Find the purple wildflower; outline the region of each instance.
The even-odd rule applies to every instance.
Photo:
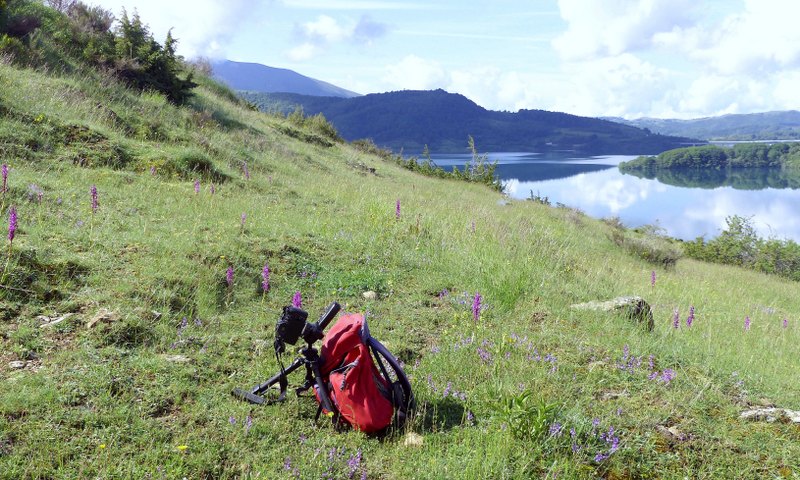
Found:
[[[246,434],[250,432],[248,431],[251,429],[253,422],[253,421],[252,417],[248,414],[245,420],[245,426]]]
[[[689,314],[687,318],[686,323],[687,327],[691,327],[692,324],[694,319],[694,310],[695,312],[694,306],[690,306]]]
[[[469,424],[472,424],[474,421],[474,414],[471,412],[473,411],[467,411],[467,415],[466,419]]]
[[[229,418],[229,422],[231,425],[235,425],[236,424],[236,420],[234,416],[230,416]]]
[[[449,395],[452,388],[452,382],[448,382],[443,392],[443,397],[447,397]]]
[[[270,270],[268,266],[269,265],[265,263],[265,264],[262,271],[262,284],[261,284],[263,292],[265,292],[269,291],[270,287],[269,278],[270,280]]]
[[[226,281],[229,288],[232,288],[233,284],[234,275],[234,271],[232,266],[229,266],[226,272]]]
[[[241,219],[240,224],[241,222],[241,228],[244,229],[247,217],[247,215],[246,213],[242,213],[241,215]]]
[[[599,463],[607,459],[609,456],[610,455],[606,454],[599,452],[601,453],[597,453],[594,459],[595,463]]]
[[[558,437],[561,435],[562,431],[562,426],[559,422],[555,422],[550,425],[549,430],[549,435],[553,437]]]
[[[678,307],[674,309],[673,318],[673,328],[678,329],[680,325],[680,319]]]
[[[210,194],[213,195],[216,193],[216,188],[214,184],[212,182],[210,185]]]
[[[15,233],[17,229],[17,214],[16,207],[12,206],[9,211],[9,219],[8,238],[10,245],[13,244],[13,240],[15,236]]]
[[[151,175],[155,175],[156,173],[156,168],[155,166],[151,166],[150,169],[150,173]]]
[[[397,199],[396,202],[395,214],[397,219],[399,220],[401,215],[401,206],[400,199]]]
[[[663,383],[668,384],[674,379],[676,375],[674,370],[668,368],[663,371],[661,376],[660,379]]]
[[[248,181],[250,178],[250,173],[247,164],[247,162],[244,162],[243,165],[243,172],[245,176],[245,177]]]
[[[2,191],[4,194],[7,190],[8,165],[4,163],[2,166]]]
[[[788,326],[788,319],[784,318],[783,321],[783,328],[787,328]]]
[[[349,472],[348,478],[353,478],[356,472],[360,468],[362,457],[362,453],[360,449],[358,449],[355,455],[351,455],[347,462],[348,470],[349,468]]]
[[[286,457],[284,461],[284,469],[287,470],[291,470],[292,466],[290,457]]]
[[[751,318],[750,320],[749,316],[746,316],[744,324],[744,327],[745,331],[749,331],[750,330],[751,322]]]
[[[95,185],[92,185],[90,190],[91,196],[91,203],[92,213],[96,212],[98,208],[98,194],[97,189]]]
[[[478,347],[477,352],[481,359],[484,363],[488,363],[491,362],[492,357],[490,353],[482,348]]]
[[[475,220],[472,220],[471,225],[471,229],[472,233],[475,233],[476,229],[476,225]]]
[[[477,322],[479,321],[481,312],[481,302],[482,298],[480,293],[476,292],[473,301],[472,310],[474,321]]]
[[[194,184],[194,189],[196,194],[199,194],[200,192],[200,183],[199,179],[195,179]]]
[[[652,272],[651,270],[651,278],[650,276],[651,287],[654,287],[656,282],[656,273],[654,269]]]
[[[292,299],[292,305],[297,308],[302,308],[302,300],[301,293],[300,291],[296,291]]]

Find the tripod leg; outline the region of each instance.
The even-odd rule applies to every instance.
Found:
[[[235,388],[231,393],[236,397],[249,402],[260,405],[266,403],[266,399],[260,395],[277,383],[280,385],[281,392],[277,401],[281,401],[285,400],[285,396],[288,385],[287,375],[295,370],[305,363],[305,359],[297,358],[289,367],[275,375],[263,383],[254,387],[250,391],[239,388]]]
[[[321,407],[331,412],[336,412],[330,397],[327,386],[323,379],[318,362],[316,361],[310,363],[317,384]]]
[[[287,376],[304,364],[304,359],[298,358],[283,371],[278,373],[263,383],[253,388],[250,392],[256,395],[260,395],[268,389],[277,383],[281,383],[282,388],[287,382]]]

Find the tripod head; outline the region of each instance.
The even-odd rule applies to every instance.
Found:
[[[283,353],[285,350],[285,344],[288,343],[294,345],[301,336],[310,348],[315,342],[323,338],[324,334],[324,330],[330,322],[340,310],[341,306],[336,302],[332,302],[317,322],[313,323],[307,322],[308,313],[300,308],[289,306],[284,307],[281,317],[276,324],[274,346],[276,353]]]

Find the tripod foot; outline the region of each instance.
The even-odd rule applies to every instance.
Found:
[[[262,397],[257,395],[247,390],[244,390],[240,388],[236,388],[232,391],[232,395],[242,400],[247,401],[251,403],[261,405],[267,401]]]

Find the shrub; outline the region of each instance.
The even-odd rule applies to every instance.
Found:
[[[647,226],[643,228],[642,236],[635,236],[633,234],[617,228],[613,229],[610,237],[613,242],[629,253],[650,263],[668,268],[674,267],[683,254],[681,250],[673,245],[671,241],[660,234],[657,228]]]
[[[693,241],[685,243],[685,253],[690,257],[705,261],[741,266],[770,274],[774,274],[800,282],[800,245],[791,240],[765,239],[758,237],[752,224],[751,219],[735,215],[726,218],[727,228],[716,238],[706,242],[703,237],[698,237]]]

